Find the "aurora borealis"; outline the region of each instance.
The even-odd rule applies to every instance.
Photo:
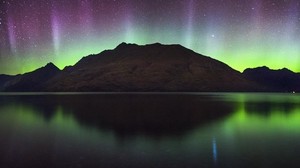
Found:
[[[215,58],[242,72],[245,68],[265,65],[275,69],[286,67],[294,71],[300,72],[300,1],[296,0],[153,0],[149,1],[145,0],[0,0],[0,74],[15,74],[27,72],[52,62],[60,68],[74,64],[84,56],[101,52],[106,49],[112,49],[122,42],[144,44],[159,42],[165,44],[180,44],[197,52]]]

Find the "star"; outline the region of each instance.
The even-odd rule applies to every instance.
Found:
[[[0,73],[16,74],[28,71],[24,66],[17,66],[25,60],[32,60],[30,67],[37,68],[48,61],[54,62],[61,68],[79,61],[85,55],[96,54],[104,50],[113,48],[121,42],[134,43],[143,45],[157,42],[165,44],[180,44],[202,54],[226,61],[232,68],[242,71],[246,68],[258,66],[262,64],[274,69],[286,67],[300,73],[299,61],[300,49],[300,39],[294,36],[300,33],[300,4],[299,0],[260,0],[246,1],[214,0],[210,1],[198,0],[155,0],[151,1],[132,0],[128,1],[112,0],[105,1],[87,0],[42,0],[38,1],[30,0],[0,0]],[[11,69],[3,66],[7,63],[7,59],[11,59]],[[48,55],[43,59],[34,59],[40,55]],[[265,62],[261,63],[261,58],[266,55]],[[285,59],[285,55],[289,55],[289,59]]]

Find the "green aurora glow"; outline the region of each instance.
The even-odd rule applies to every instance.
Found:
[[[221,2],[216,0],[209,1],[201,0],[197,1],[193,0],[180,1],[176,0],[162,2],[157,0],[141,3],[137,0],[127,1],[100,1],[86,0],[81,2],[53,0],[53,4],[34,1],[29,1],[21,6],[24,1],[19,0],[15,1],[7,0],[0,8],[0,74],[15,74],[28,72],[52,62],[61,69],[68,65],[73,65],[84,56],[95,54],[107,49],[112,49],[122,42],[141,44],[140,45],[158,42],[164,44],[180,44],[197,52],[217,59],[240,71],[250,67],[267,66],[273,69],[289,68],[294,71],[300,72],[300,2],[291,0],[285,1],[263,0],[235,1],[225,0]]]

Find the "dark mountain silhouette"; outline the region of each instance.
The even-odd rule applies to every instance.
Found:
[[[11,77],[9,77],[8,81],[7,79],[3,81],[3,86],[5,91],[19,92],[28,91],[41,91],[45,90],[45,83],[60,72],[60,70],[52,63],[48,63],[47,65],[32,72],[26,73],[22,75],[18,75]]]
[[[261,67],[250,69],[246,69],[243,73],[246,78],[250,80],[254,81],[263,87],[264,87],[264,89],[268,91],[281,92],[294,92],[292,91],[300,92],[300,75],[299,73],[295,73],[286,68],[278,70],[272,70],[267,67],[263,66],[265,67]]]
[[[141,92],[160,91],[166,92],[170,91],[181,92],[187,92],[191,91],[206,92],[220,91],[224,92],[251,91],[275,91],[279,92],[292,91],[299,91],[300,82],[299,75],[286,69],[275,71],[269,69],[265,67],[245,70],[243,74],[233,69],[227,65],[217,60],[198,54],[193,51],[178,45],[163,45],[158,43],[141,46],[134,44],[129,44],[123,43],[112,50],[107,50],[95,55],[91,55],[83,58],[73,66],[67,67],[61,71],[54,64],[50,63],[43,67],[32,72],[21,75],[12,76],[0,75],[0,91],[8,91],[15,92],[28,91],[59,92],[123,92],[133,92],[137,91]]]
[[[52,91],[238,91],[253,90],[251,82],[245,80],[241,73],[233,69],[227,65],[219,61],[196,53],[179,45],[163,45],[158,43],[149,45],[142,46],[123,43],[113,50],[108,50],[96,55],[89,56],[82,59],[74,66],[65,68],[62,72],[47,83],[47,90]]]

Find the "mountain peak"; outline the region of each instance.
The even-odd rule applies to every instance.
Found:
[[[246,73],[254,71],[268,71],[272,70],[268,67],[266,66],[262,66],[260,67],[252,68],[248,68],[243,71],[243,73]]]
[[[48,63],[44,66],[40,68],[39,68],[34,71],[27,73],[25,74],[40,73],[56,73],[60,71],[60,69],[51,62]]]
[[[287,72],[291,73],[290,72],[294,73],[294,72],[287,68],[282,68],[281,71]]]
[[[117,46],[116,49],[123,49],[128,47],[137,46],[139,45],[132,43],[130,43],[123,42]]]
[[[47,63],[44,67],[46,67],[58,69],[58,67],[54,64],[51,62]]]
[[[163,46],[163,44],[156,42],[158,43],[149,44],[145,46]]]
[[[129,43],[123,42],[116,47],[117,50],[122,49],[134,47],[156,47],[171,46],[181,46],[179,45],[165,45],[157,42],[155,43],[143,45],[139,45],[134,43]]]

